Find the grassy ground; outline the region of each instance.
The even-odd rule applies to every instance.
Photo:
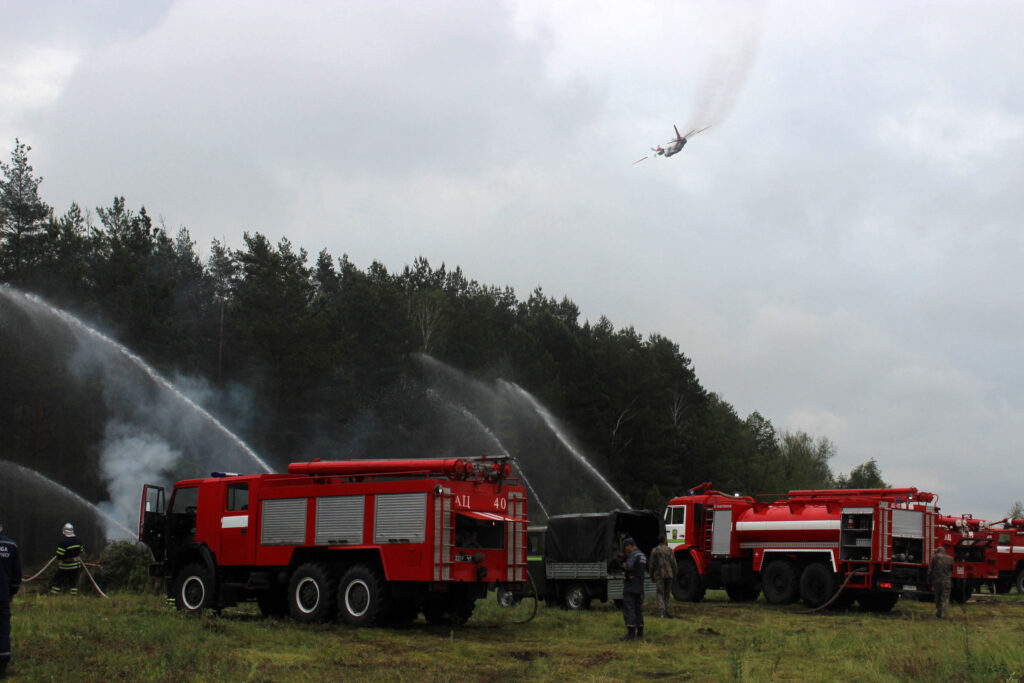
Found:
[[[598,605],[588,612],[571,612],[541,606],[534,620],[522,625],[509,623],[517,614],[481,600],[473,617],[463,628],[432,627],[421,620],[400,629],[355,629],[340,625],[302,626],[290,621],[265,620],[249,605],[214,614],[186,617],[163,605],[160,596],[116,594],[106,601],[88,593],[76,598],[20,594],[13,603],[13,662],[9,672],[15,680],[110,679],[160,681],[200,680],[261,681],[338,680],[441,681],[697,680],[1016,681],[1024,679],[1024,599],[1016,595],[983,598],[952,609],[949,621],[936,620],[933,605],[902,599],[892,613],[806,613],[798,606],[778,608],[763,603],[732,605],[721,592],[711,592],[703,604],[675,604],[673,620],[648,617],[647,638],[639,643],[618,642],[623,622],[615,607]]]

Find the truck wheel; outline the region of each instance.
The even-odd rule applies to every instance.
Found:
[[[306,563],[297,568],[290,581],[288,591],[288,608],[293,618],[300,623],[317,623],[326,621],[332,618],[336,607],[334,592],[336,585],[330,570],[324,565],[319,563]]]
[[[348,569],[343,575],[340,581],[337,599],[341,620],[352,626],[371,626],[383,618],[389,605],[389,593],[385,580],[377,570],[363,564],[356,564]]]
[[[176,607],[180,610],[188,612],[199,612],[210,607],[213,601],[213,583],[206,567],[200,564],[189,564],[177,576],[174,590]]]
[[[1024,594],[1024,567],[1019,572],[1016,577],[1015,584],[1017,590],[1019,594]]]
[[[496,590],[496,596],[498,605],[507,608],[513,607],[519,604],[524,596],[502,586],[499,586]]]
[[[779,559],[771,562],[764,571],[762,577],[762,586],[766,601],[775,605],[792,603],[797,599],[799,588],[796,570],[792,562],[786,559]]]
[[[570,610],[582,610],[589,609],[591,600],[590,596],[584,585],[575,581],[569,585],[566,590],[563,599],[563,607]]]
[[[704,598],[705,588],[695,565],[691,560],[679,562],[676,580],[673,584],[672,589],[673,597],[679,602],[700,602]]]
[[[800,596],[806,607],[815,608],[822,606],[835,595],[838,583],[835,573],[826,565],[820,562],[812,562],[806,566],[801,575],[800,582]]]

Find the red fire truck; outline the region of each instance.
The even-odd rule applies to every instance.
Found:
[[[976,585],[982,584],[992,586],[997,593],[1007,593],[1015,586],[1019,593],[1024,594],[1024,519],[1005,519],[991,524],[969,516],[965,516],[958,518],[951,518],[949,526],[952,531],[965,539],[970,539],[983,548],[986,562],[986,572],[977,577]]]
[[[666,529],[680,566],[674,593],[677,600],[700,601],[708,588],[724,588],[732,601],[756,600],[762,589],[769,604],[785,604],[800,599],[810,607],[851,605],[855,599],[868,611],[889,611],[902,593],[928,593],[927,566],[938,541],[938,514],[933,494],[907,488],[792,491],[778,501],[761,502],[752,497],[715,492],[708,482],[669,502],[665,513]],[[964,563],[956,563],[954,587],[962,595],[968,585]]]
[[[476,600],[493,587],[521,596],[526,574],[526,495],[503,457],[465,459],[351,461],[291,463],[286,474],[235,475],[216,473],[211,477],[176,482],[165,510],[163,487],[145,485],[140,516],[140,538],[152,549],[156,561],[150,574],[165,578],[169,596],[182,611],[217,609],[255,599],[264,615],[290,615],[300,622],[320,622],[339,616],[344,622],[358,626],[413,619],[422,611],[430,623],[463,623],[470,617]]]

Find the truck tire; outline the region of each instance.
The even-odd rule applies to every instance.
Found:
[[[838,588],[838,581],[836,575],[828,566],[821,562],[812,562],[805,567],[800,578],[800,598],[806,606],[813,609],[820,607],[833,598]]]
[[[307,563],[299,566],[290,579],[287,596],[288,609],[292,617],[300,623],[320,623],[332,618],[336,609],[335,596],[336,583],[332,574],[328,567],[319,563]]]
[[[1016,576],[1015,583],[1016,589],[1019,594],[1024,594],[1024,568],[1022,568]]]
[[[793,563],[787,559],[779,559],[771,562],[765,569],[762,575],[762,588],[767,602],[776,605],[792,603],[798,598],[799,584],[796,569]]]
[[[690,559],[679,562],[676,580],[672,586],[673,597],[680,602],[700,602],[705,597],[705,588],[695,565]]]
[[[194,563],[185,567],[176,577],[174,590],[175,602],[177,609],[187,612],[197,613],[210,607],[213,603],[213,582],[205,565]]]
[[[591,601],[589,593],[584,585],[578,582],[573,582],[567,586],[564,594],[562,603],[564,608],[570,610],[584,610],[589,609]]]
[[[356,564],[345,571],[339,583],[337,602],[341,621],[353,626],[372,626],[385,618],[390,604],[390,594],[385,580],[378,570],[364,564]]]

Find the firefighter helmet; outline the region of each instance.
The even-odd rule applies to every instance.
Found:
[[[75,533],[73,525],[70,523],[66,523],[63,528],[63,535],[67,537],[74,536]]]

